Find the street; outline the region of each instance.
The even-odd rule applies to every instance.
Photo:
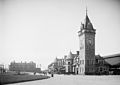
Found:
[[[78,75],[53,75],[55,76],[47,79],[32,81],[19,83],[11,84],[8,85],[119,85],[120,83],[120,76],[109,76],[111,75],[105,76],[92,76]]]

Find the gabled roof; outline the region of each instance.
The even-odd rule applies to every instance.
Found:
[[[98,59],[102,59],[104,58],[99,55],[95,55],[95,58]]]

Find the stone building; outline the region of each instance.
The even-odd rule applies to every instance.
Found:
[[[79,44],[80,42],[79,47],[80,51],[79,58],[79,63],[80,61],[79,65],[80,63],[78,70],[79,68],[78,73],[81,74],[94,74],[95,72],[95,36],[96,30],[94,29],[92,24],[87,14],[87,13],[86,11],[86,16],[84,22],[85,23],[81,23],[80,31],[78,32],[79,40]]]
[[[64,72],[68,74],[70,73],[75,74],[89,75],[98,74],[98,75],[105,74],[120,74],[120,54],[111,55],[105,56],[95,55],[95,40],[96,28],[95,30],[88,16],[87,12],[86,10],[86,15],[83,23],[81,23],[80,31],[78,32],[79,40],[79,52],[78,50],[76,54],[73,54],[70,50],[70,53],[66,56],[65,56],[63,60],[64,62],[61,67],[64,68]],[[55,62],[59,63],[57,62],[60,60],[58,60],[54,62],[54,66],[55,65],[57,64]],[[56,68],[60,67],[57,65],[59,67],[54,67]]]
[[[52,63],[48,65],[48,68],[49,72],[54,70],[54,73],[63,74],[75,74],[75,71],[77,74],[77,69],[78,67],[76,61],[78,57],[79,53],[79,52],[78,50],[76,54],[73,54],[70,50],[69,54],[64,56],[64,58],[58,59],[60,58],[56,58],[54,61],[53,63],[52,61]]]
[[[65,66],[64,64],[65,68],[65,72],[69,74],[69,73],[73,73],[77,72],[77,70],[76,59],[78,58],[79,52],[78,50],[76,54],[74,54],[70,51],[66,58],[65,59]]]
[[[65,63],[65,59],[61,58],[63,59],[60,59],[56,57],[54,61],[53,63],[52,61],[52,63],[48,65],[49,72],[52,71],[54,71],[54,73],[61,74],[61,73],[65,73],[65,66],[64,68]]]
[[[17,62],[13,61],[15,62],[11,62],[9,66],[9,70],[11,71],[24,72],[40,72],[42,70],[40,68],[36,68],[36,63],[32,62],[26,63],[28,62]]]
[[[65,62],[63,58],[59,59],[60,58],[56,58],[54,62],[54,66],[55,70],[58,74],[65,73],[65,69],[64,68]]]

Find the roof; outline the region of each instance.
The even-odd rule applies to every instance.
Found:
[[[73,57],[73,55],[71,51],[70,51],[66,58],[67,59],[72,59]]]
[[[104,56],[103,55],[104,59],[110,58],[119,57],[120,57],[120,52],[119,54],[115,54]]]
[[[72,54],[72,52],[70,51],[66,58],[67,59],[72,59],[77,56],[79,55],[75,54]]]
[[[84,25],[85,23],[85,28],[89,22],[90,24],[90,20],[88,16],[89,15],[86,15]]]
[[[104,58],[99,55],[95,55],[95,58],[98,59],[102,59]]]
[[[82,25],[83,28],[92,29],[93,29],[93,26],[88,16],[87,11],[87,7],[86,9],[86,16],[84,20],[84,23]]]
[[[119,65],[120,61],[120,54],[115,54],[106,56],[103,57],[105,61],[111,65]]]
[[[99,55],[95,55],[95,59],[104,60],[105,62],[103,63],[106,65],[111,65],[109,63],[105,61],[103,57],[102,57]]]

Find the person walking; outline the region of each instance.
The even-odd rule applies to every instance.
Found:
[[[54,77],[54,73],[55,72],[51,71],[51,77]]]

